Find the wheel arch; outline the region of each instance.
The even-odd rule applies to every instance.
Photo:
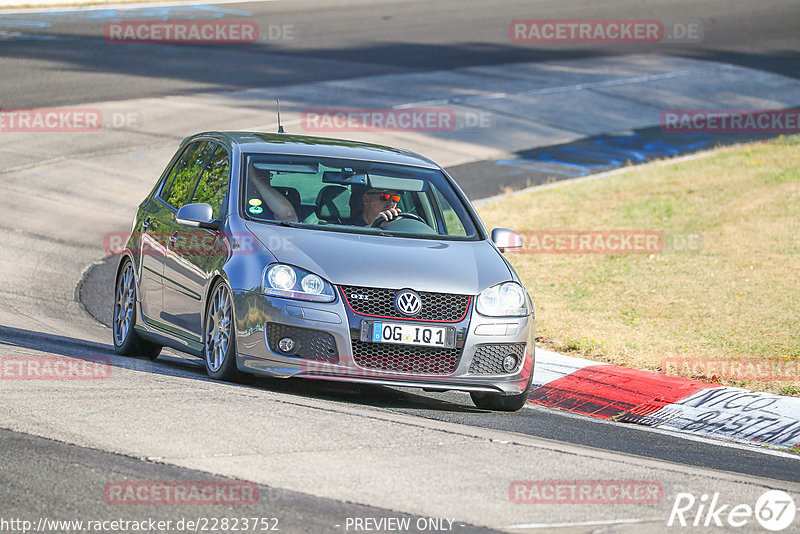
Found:
[[[138,277],[136,277],[136,263],[132,254],[129,250],[126,249],[121,253],[116,267],[115,274],[115,282],[118,277],[120,273],[122,266],[126,260],[130,260],[134,268],[134,275],[136,279],[138,285]]]
[[[223,273],[219,271],[214,271],[211,275],[208,280],[204,291],[203,300],[202,304],[204,313],[208,305],[209,299],[211,298],[211,294],[215,287],[216,287],[217,283],[221,281],[227,285],[230,291],[230,284],[227,277]]]
[[[224,271],[214,271],[208,281],[204,292],[202,306],[201,342],[204,346],[205,342],[206,318],[210,297],[212,297],[212,292],[216,287],[218,282],[225,283],[230,293],[233,324],[233,335],[236,335],[236,306],[232,287]]]

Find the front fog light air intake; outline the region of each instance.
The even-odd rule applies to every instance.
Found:
[[[280,350],[285,353],[290,353],[295,347],[295,341],[288,337],[280,340],[278,344]]]
[[[503,361],[503,367],[506,372],[512,372],[516,369],[518,362],[517,357],[512,354],[508,354]]]

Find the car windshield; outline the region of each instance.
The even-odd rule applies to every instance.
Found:
[[[400,235],[409,237],[470,240],[479,238],[476,227],[460,199],[440,170],[384,163],[304,156],[245,154],[243,161],[241,209],[248,219],[266,223],[292,223],[302,227],[329,231]],[[365,198],[368,203],[379,203],[381,209],[396,207],[403,215],[383,224],[373,225],[375,219],[369,220],[375,208],[365,208]]]

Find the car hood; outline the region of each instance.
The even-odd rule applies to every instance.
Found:
[[[296,266],[319,275],[336,285],[350,285],[398,289],[411,288],[420,291],[475,295],[487,287],[514,278],[504,259],[489,241],[452,241],[354,234],[246,222],[247,227],[280,262]]]

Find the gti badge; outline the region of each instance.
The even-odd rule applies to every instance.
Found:
[[[419,294],[409,289],[405,289],[396,293],[394,301],[395,308],[403,314],[409,316],[417,315],[421,311],[422,303]]]

